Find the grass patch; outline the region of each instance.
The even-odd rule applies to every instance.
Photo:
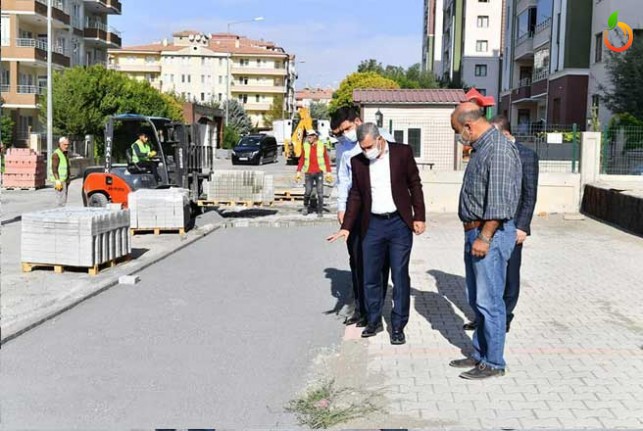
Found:
[[[348,388],[335,388],[334,380],[321,382],[319,387],[311,389],[301,398],[290,401],[286,408],[287,411],[295,414],[300,425],[306,426],[313,429],[325,429],[355,419],[363,417],[378,410],[368,397],[359,396],[359,405],[349,399],[356,392]]]

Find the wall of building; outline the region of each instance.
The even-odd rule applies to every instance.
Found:
[[[548,123],[568,125],[575,123],[584,129],[586,122],[586,112],[588,76],[567,75],[556,79],[551,79],[549,84],[548,103]],[[560,99],[560,115],[557,117],[555,112],[556,108],[556,99]]]

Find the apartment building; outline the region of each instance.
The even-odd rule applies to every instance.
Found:
[[[422,70],[426,72],[432,72],[436,74],[441,73],[442,69],[442,53],[443,17],[444,0],[424,0],[423,28],[422,51]]]
[[[547,125],[570,125],[575,123],[582,127],[586,125],[588,79],[589,75],[593,0],[507,0],[506,38],[502,76],[502,93],[500,111],[509,117],[514,127],[518,127],[520,133],[528,133],[534,126],[538,128]]]
[[[328,105],[332,99],[334,91],[332,88],[304,88],[304,89],[296,91],[295,95],[296,103],[296,107],[301,107],[310,108],[312,103],[321,103],[325,105]]]
[[[44,130],[38,119],[41,100],[47,86],[47,0],[2,0],[1,23],[1,41],[2,57],[0,67],[0,89],[2,100],[3,115],[10,115],[15,122],[14,145],[25,145],[30,132],[38,132]],[[58,70],[79,65],[106,64],[107,49],[121,47],[121,37],[118,31],[108,26],[108,16],[122,13],[120,0],[52,0],[52,64],[54,69]]]
[[[269,127],[264,122],[264,116],[278,98],[282,98],[285,114],[291,113],[295,106],[294,81],[296,77],[293,57],[271,42],[250,39],[233,34],[205,34],[190,30],[174,33],[172,39],[148,45],[109,50],[109,67],[123,72],[136,79],[145,80],[161,91],[180,94],[188,100],[201,103],[222,102],[230,98],[237,99],[244,107],[254,126],[260,128]]]
[[[643,36],[643,5],[640,0],[601,0],[595,2],[592,18],[590,57],[587,106],[587,117],[591,119],[592,107],[597,107],[600,122],[603,126],[607,126],[613,114],[600,100],[601,91],[600,86],[611,86],[606,66],[609,56],[609,51],[603,42],[603,33],[607,27],[608,17],[615,11],[619,11],[619,20],[624,22],[633,29],[635,41]],[[608,37],[615,46],[622,46],[621,33],[615,30],[608,33]],[[624,53],[613,55],[626,55]]]
[[[442,33],[442,44],[441,71],[437,73],[438,77],[452,81],[458,85],[474,87],[483,95],[492,96],[498,101],[500,84],[500,63],[503,44],[503,11],[505,0],[443,0]]]

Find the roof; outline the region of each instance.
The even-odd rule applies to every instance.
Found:
[[[333,89],[312,89],[306,88],[296,92],[294,97],[298,100],[306,99],[319,100],[323,100],[332,99],[334,91]]]
[[[353,92],[353,99],[355,103],[370,104],[440,104],[455,105],[467,101],[464,90],[458,89],[355,89]]]

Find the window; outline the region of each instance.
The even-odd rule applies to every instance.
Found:
[[[218,93],[218,101],[222,101],[222,93]]]
[[[10,17],[7,15],[2,15],[1,18],[1,28],[0,26],[1,34],[1,45],[4,46],[8,46],[10,43]]]
[[[489,0],[478,0],[479,3],[489,3]]]
[[[219,66],[223,66],[223,59],[221,58],[219,58]]]
[[[477,40],[476,43],[476,52],[487,52],[488,50],[488,41],[486,40]]]
[[[219,84],[223,84],[223,76],[220,75],[218,78],[218,80]]]
[[[600,102],[600,96],[598,95],[592,95],[592,108],[597,109],[599,108]]]
[[[394,138],[395,142],[399,143],[403,143],[404,141],[404,131],[402,130],[395,130],[394,133]]]
[[[261,59],[257,59],[256,62],[258,68],[260,68],[262,65],[262,61]]]
[[[181,82],[184,83],[185,83],[185,76],[183,73],[181,76]]]
[[[475,65],[475,76],[480,77],[486,77],[487,75],[487,65],[484,65],[479,64]]]
[[[261,97],[260,95],[256,95],[255,97],[255,101],[256,103],[260,103],[261,101]]]
[[[248,85],[248,77],[241,77],[240,79],[240,83],[243,85]]]
[[[408,145],[412,146],[414,157],[418,158],[421,157],[421,129],[417,128],[409,128],[407,133],[408,139]]]
[[[246,94],[239,94],[238,97],[239,102],[243,103],[247,103],[248,99],[248,95]]]
[[[206,80],[205,79],[205,75],[201,75],[201,83],[204,84],[205,84]]]
[[[477,19],[477,27],[480,28],[488,28],[489,26],[489,16],[478,16]]]
[[[202,57],[201,60],[201,65],[204,66],[205,66],[206,62],[206,58],[204,57]]]
[[[486,96],[487,92],[487,90],[483,88],[477,88],[477,91],[484,96]]]
[[[599,33],[595,35],[595,62],[600,62],[602,61],[603,51],[603,46],[602,33]]]
[[[205,101],[205,93],[201,92],[200,97],[201,95],[201,101]]]
[[[187,82],[190,83],[191,83],[191,75],[187,75]]]

